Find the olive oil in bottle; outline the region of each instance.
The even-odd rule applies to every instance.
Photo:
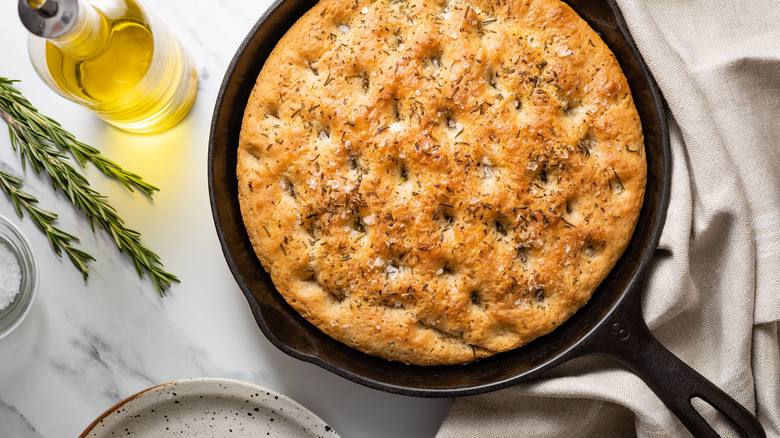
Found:
[[[37,72],[51,88],[63,96],[88,108],[107,122],[130,132],[149,133],[162,131],[174,125],[184,117],[192,105],[197,91],[197,75],[190,56],[168,29],[137,0],[19,0],[19,14],[24,24],[32,34],[29,45],[30,57]]]

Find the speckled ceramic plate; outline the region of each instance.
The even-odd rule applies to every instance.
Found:
[[[314,414],[286,396],[259,386],[239,381],[222,379],[190,379],[176,381],[149,388],[125,399],[101,415],[81,434],[82,438],[97,438],[125,436],[158,437],[258,437],[263,436],[305,438],[310,437],[339,438],[335,431]]]

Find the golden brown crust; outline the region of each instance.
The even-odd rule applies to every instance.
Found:
[[[556,0],[513,1],[445,0],[374,1],[322,0],[290,29],[271,54],[257,80],[246,109],[238,153],[239,196],[245,225],[258,257],[281,294],[301,314],[328,335],[366,353],[413,364],[428,365],[462,363],[512,349],[550,332],[584,304],[623,252],[632,233],[642,203],[646,174],[640,121],[622,71],[606,45],[568,6]]]

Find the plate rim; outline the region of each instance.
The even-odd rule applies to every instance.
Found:
[[[174,380],[149,387],[135,393],[118,402],[104,411],[88,425],[86,429],[79,435],[79,438],[85,438],[89,436],[99,424],[112,415],[117,415],[121,408],[129,403],[142,397],[147,394],[164,387],[182,386],[207,385],[211,388],[216,388],[241,387],[265,393],[268,397],[272,397],[282,403],[286,403],[296,407],[303,413],[308,415],[313,422],[317,422],[323,426],[323,433],[327,433],[336,438],[340,437],[331,426],[315,413],[295,400],[279,392],[254,383],[228,378],[201,377],[199,378],[189,378]]]

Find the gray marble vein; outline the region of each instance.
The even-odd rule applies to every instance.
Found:
[[[34,426],[27,421],[24,416],[15,408],[5,403],[0,398],[0,438],[38,438],[43,437],[36,430]]]
[[[0,342],[0,438],[55,438],[79,435],[97,416],[120,400],[153,385],[186,378],[217,377],[249,381],[286,394],[316,413],[345,437],[433,437],[449,401],[402,397],[362,387],[313,365],[286,356],[263,337],[223,257],[210,212],[206,176],[206,162],[210,121],[216,96],[228,64],[251,27],[270,5],[271,0],[149,0],[147,4],[175,33],[194,57],[200,76],[199,96],[185,121],[163,134],[148,137],[126,134],[103,123],[87,111],[51,92],[33,72],[26,50],[27,33],[16,17],[16,2],[0,2],[0,40],[9,42],[0,47],[0,76],[22,79],[18,86],[43,113],[52,116],[84,142],[99,147],[104,154],[162,189],[152,199],[129,193],[88,166],[84,170],[95,189],[109,197],[129,227],[142,233],[143,239],[163,260],[166,268],[182,279],[161,299],[146,278],[139,278],[128,258],[103,231],[91,229],[82,212],[72,207],[62,194],[52,190],[51,183],[28,168],[24,170],[0,120],[0,169],[25,180],[24,189],[38,198],[40,207],[59,213],[58,226],[81,239],[77,246],[95,257],[86,283],[69,261],[59,259],[50,248],[45,236],[27,218],[19,219],[6,195],[0,194],[0,214],[11,218],[32,242],[41,270],[39,296],[24,324]]]

